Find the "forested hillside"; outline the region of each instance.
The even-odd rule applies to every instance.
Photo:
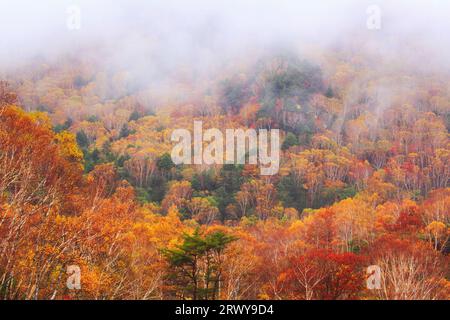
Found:
[[[69,70],[64,63],[55,67],[39,64],[31,74],[18,74],[17,79],[1,85],[0,160],[2,217],[1,221],[2,251],[0,262],[2,298],[140,299],[189,298],[259,299],[448,298],[449,205],[450,201],[449,138],[450,87],[446,81],[409,74],[381,76],[352,61],[327,61],[321,66],[292,55],[276,55],[260,60],[244,72],[222,76],[186,97],[153,98],[151,92],[129,87],[124,74],[107,74],[85,65]],[[174,165],[170,156],[170,132],[177,127],[192,127],[192,119],[201,119],[207,127],[230,128],[280,128],[283,135],[280,171],[276,176],[260,176],[255,165]],[[365,289],[366,269],[370,264],[382,266],[386,291]],[[73,292],[65,288],[65,265],[78,264],[82,270],[82,290]],[[384,101],[379,89],[400,83],[404,90]],[[356,80],[364,79],[357,89],[352,88]],[[180,86],[190,86],[181,79]]]
[[[312,41],[298,46],[258,48],[244,56],[222,60],[206,71],[188,62],[169,69],[155,56],[149,55],[144,69],[164,69],[164,77],[147,79],[131,60],[119,67],[100,42],[71,53],[28,58],[26,63],[0,72],[0,299],[337,299],[450,299],[450,73],[431,66],[411,41],[401,46],[405,52],[416,52],[420,59],[407,59],[365,46],[364,34],[358,34],[331,46],[322,46]],[[194,121],[202,121],[204,128],[279,129],[281,136],[280,166],[277,175],[261,176],[258,165],[245,164],[202,165],[173,163],[171,133],[178,128],[192,130]],[[380,266],[381,290],[367,287],[368,266]],[[67,286],[68,266],[80,267],[81,289]]]

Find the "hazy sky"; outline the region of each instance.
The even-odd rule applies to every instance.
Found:
[[[206,67],[219,63],[226,58],[242,56],[257,48],[262,50],[279,46],[324,45],[350,44],[355,33],[361,35],[364,42],[376,41],[375,47],[382,46],[392,54],[400,53],[403,41],[411,41],[419,47],[426,48],[431,56],[429,61],[442,61],[448,68],[450,41],[448,36],[450,29],[450,1],[444,0],[401,1],[329,0],[302,1],[294,0],[192,0],[122,0],[116,1],[97,0],[73,1],[59,0],[0,0],[0,68],[13,67],[37,55],[53,57],[66,52],[83,54],[83,48],[95,46],[109,48],[102,60],[108,63],[132,69],[148,63],[149,57],[163,67],[171,68],[185,63]],[[381,30],[367,30],[366,22],[369,15],[365,12],[370,5],[377,5],[381,10]],[[80,9],[80,29],[71,30],[67,24],[70,15],[67,11],[72,5]]]

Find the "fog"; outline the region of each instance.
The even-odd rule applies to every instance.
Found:
[[[135,79],[146,80],[162,79],[187,67],[191,77],[204,76],[218,69],[254,59],[259,55],[275,50],[287,49],[306,54],[312,47],[323,49],[341,47],[355,53],[362,52],[379,56],[385,60],[398,61],[410,68],[427,69],[438,71],[447,70],[450,65],[450,18],[450,2],[445,0],[424,1],[370,1],[328,0],[306,1],[245,0],[241,1],[203,0],[184,1],[180,0],[77,1],[55,0],[2,0],[0,4],[0,74],[28,64],[38,57],[49,62],[65,54],[85,58],[94,58],[99,68],[128,71]],[[381,29],[371,30],[366,26],[369,15],[366,11],[369,5],[377,5],[381,11]],[[79,29],[67,24],[72,14],[67,11],[74,6],[80,10]]]

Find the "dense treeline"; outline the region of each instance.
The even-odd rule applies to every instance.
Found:
[[[33,67],[32,73],[19,73],[0,85],[0,297],[4,299],[300,299],[448,299],[450,295],[448,260],[450,229],[450,146],[448,136],[450,113],[450,87],[441,77],[399,73],[377,73],[357,59],[348,62],[337,53],[316,64],[288,54],[267,57],[242,70],[226,73],[200,88],[178,79],[179,86],[164,98],[134,85],[125,72],[108,74],[87,64]],[[174,128],[192,128],[193,119],[202,120],[205,127],[228,128],[279,128],[282,133],[282,151],[279,175],[261,177],[255,165],[174,165],[170,156],[171,149],[170,134]],[[368,265],[380,265],[383,290],[367,290],[365,282]],[[69,290],[65,285],[67,265],[80,265],[82,290]]]

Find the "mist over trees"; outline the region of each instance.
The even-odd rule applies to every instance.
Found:
[[[29,1],[0,3],[0,20],[7,26],[0,33],[0,299],[449,299],[450,204],[450,100],[449,45],[442,32],[449,29],[445,2],[380,1],[382,24],[379,30],[367,29],[367,2],[353,1],[334,2],[324,0],[314,4],[302,4],[292,1],[245,1],[232,5],[227,2],[183,1],[118,1],[115,5],[100,1],[59,2],[51,6]],[[243,164],[207,165],[176,165],[170,156],[173,146],[170,133],[177,128],[192,130],[194,120],[202,121],[204,129],[280,129],[280,171],[274,176],[261,176],[257,165]],[[369,290],[365,284],[369,265],[381,266],[383,290]],[[74,265],[81,269],[81,290],[67,288],[67,267]],[[77,5],[81,14],[80,29],[67,29],[68,5]]]

